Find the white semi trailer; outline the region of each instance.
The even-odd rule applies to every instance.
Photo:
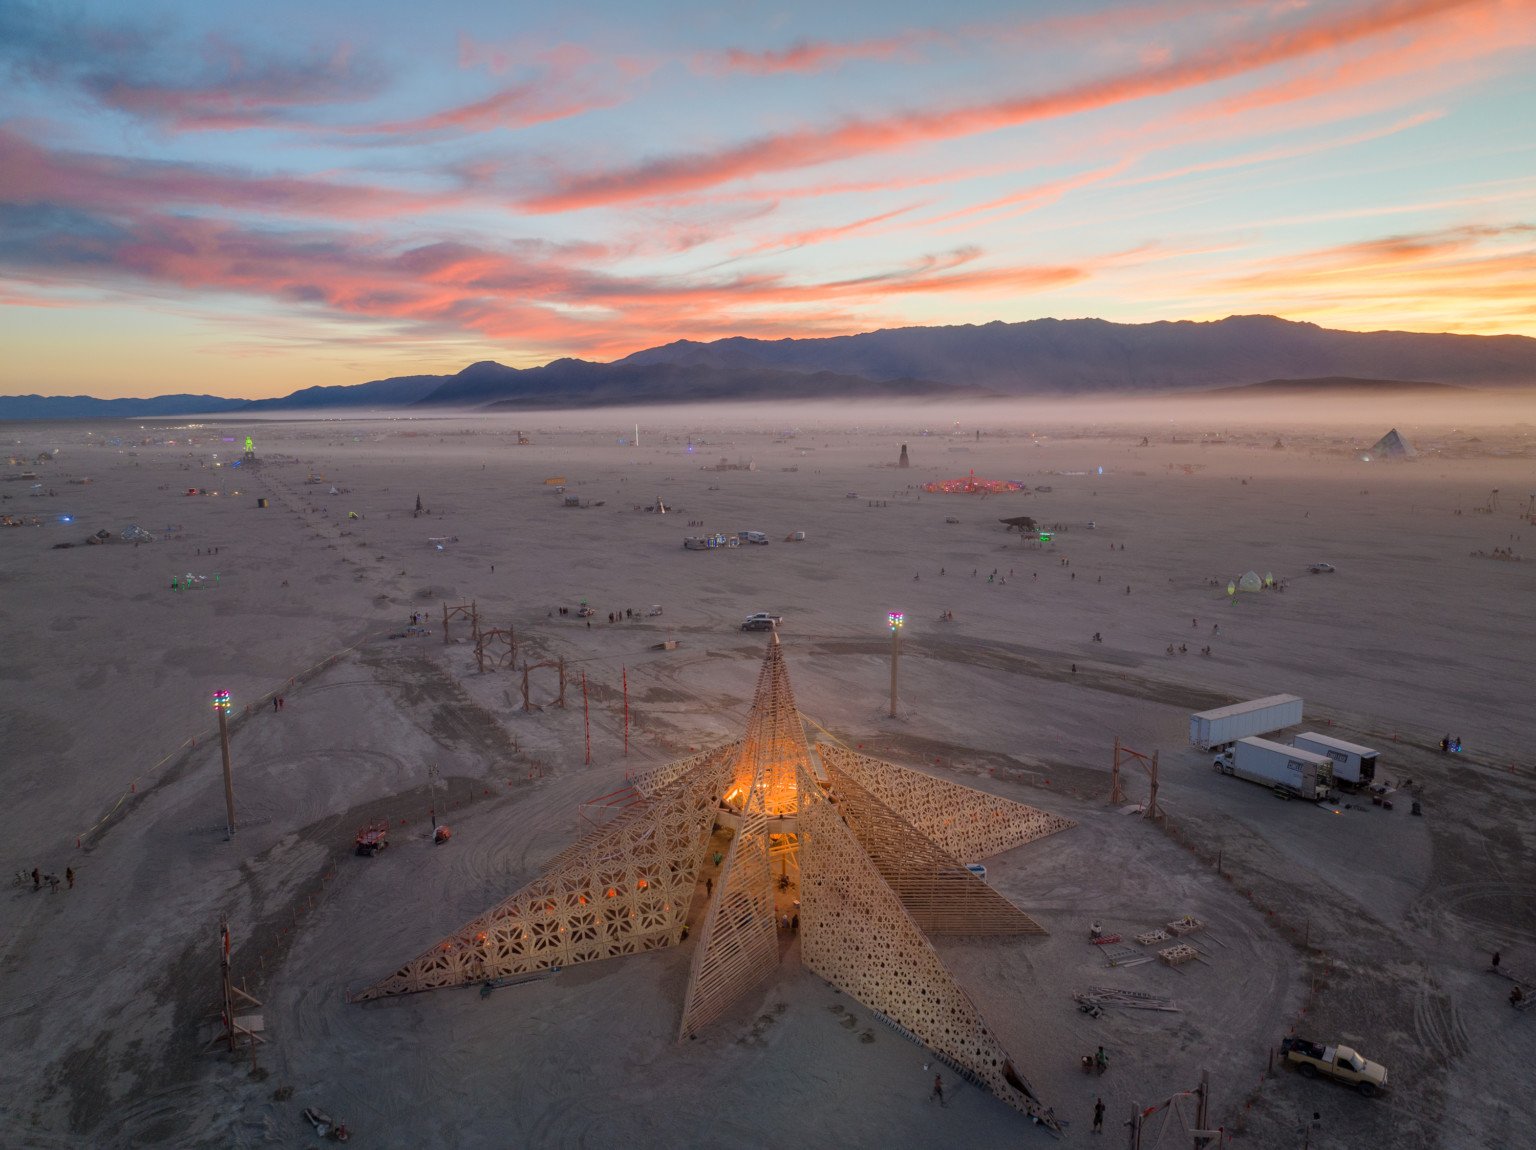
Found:
[[[1262,735],[1302,722],[1303,700],[1298,696],[1281,694],[1193,714],[1190,720],[1190,742],[1199,749],[1209,751],[1223,748],[1247,736]]]
[[[1379,751],[1314,732],[1295,735],[1293,742],[1296,747],[1325,755],[1333,761],[1333,773],[1336,780],[1354,787],[1370,785],[1374,781]]]
[[[1322,801],[1328,798],[1333,785],[1333,761],[1324,755],[1255,737],[1247,737],[1237,741],[1230,750],[1217,757],[1213,765],[1217,771],[1266,785],[1281,793],[1314,801]]]

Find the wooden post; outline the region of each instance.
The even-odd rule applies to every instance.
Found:
[[[627,758],[629,735],[629,709],[627,689],[627,668],[621,668],[624,706],[624,754]]]
[[[1208,1128],[1209,1108],[1209,1076],[1207,1070],[1202,1069],[1200,1083],[1197,1089],[1197,1110],[1195,1122],[1196,1130],[1203,1131]],[[1197,1140],[1195,1144],[1197,1148],[1204,1144],[1202,1140]]]
[[[448,608],[445,600],[442,605],[443,612],[442,619],[443,645],[449,645],[448,626]]]
[[[898,714],[898,671],[900,651],[900,626],[892,626],[892,635],[891,679],[890,694],[889,717],[896,718]]]
[[[232,840],[236,827],[236,821],[232,780],[232,773],[227,716],[226,710],[221,706],[217,708],[220,734],[224,786],[227,812],[227,841]]]
[[[1123,803],[1125,799],[1120,777],[1121,753],[1120,739],[1116,737],[1114,745],[1112,771],[1112,784],[1109,802],[1113,804]]]
[[[1154,751],[1152,758],[1149,772],[1150,780],[1149,799],[1147,817],[1154,820],[1157,816],[1158,770],[1158,751]]]
[[[585,741],[585,763],[589,765],[591,761],[591,748],[587,678],[584,670],[582,674],[583,710]]]

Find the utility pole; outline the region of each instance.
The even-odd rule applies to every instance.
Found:
[[[435,838],[438,827],[435,811],[435,797],[436,785],[439,774],[439,767],[435,763],[430,765],[428,770],[429,790],[429,816],[431,821],[433,834]]]
[[[214,693],[213,704],[218,717],[222,758],[223,775],[227,813],[227,841],[232,840],[236,827],[236,821],[232,780],[232,772],[227,715],[231,704],[230,693],[222,690]]]
[[[889,717],[896,718],[898,714],[898,674],[901,630],[904,624],[904,614],[900,612],[889,612],[888,619],[892,639],[891,678]]]

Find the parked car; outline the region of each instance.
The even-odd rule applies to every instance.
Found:
[[[1314,574],[1323,573],[1334,573],[1336,570],[1335,566],[1330,563],[1324,562],[1315,562],[1309,566],[1309,571]]]
[[[770,631],[775,629],[776,625],[773,619],[755,617],[745,620],[741,625],[741,631]]]

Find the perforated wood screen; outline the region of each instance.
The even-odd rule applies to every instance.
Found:
[[[548,872],[358,996],[362,1000],[482,981],[669,946],[679,941],[726,775],[724,762],[704,765],[668,790],[635,807],[588,840],[577,855],[566,851]]]
[[[833,803],[808,791],[799,818],[802,834],[802,890],[801,935],[803,960],[812,970],[981,1078],[999,1098],[1027,1113],[1033,1096],[966,993],[955,983],[918,926],[908,914]]]
[[[745,800],[745,790],[760,773],[765,815],[771,817],[794,814],[798,806],[798,774],[809,767],[809,750],[776,631],[772,636],[758,679],[732,787],[725,797],[728,805],[739,807]]]
[[[925,932],[967,934],[1046,933],[1040,925],[886,807],[844,773],[828,766],[836,807],[875,866],[916,924]]]
[[[680,1037],[686,1037],[714,1020],[745,992],[771,976],[778,963],[777,926],[773,900],[768,821],[764,806],[763,772],[761,768],[749,782],[747,806],[742,813],[739,828],[728,846],[692,962],[680,1027]]]
[[[949,854],[964,863],[972,863],[1076,825],[1073,820],[920,772],[866,756],[838,746],[821,743],[817,749],[824,765],[849,777]]]

